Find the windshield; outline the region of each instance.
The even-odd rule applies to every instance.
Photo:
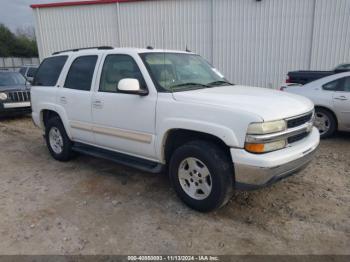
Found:
[[[25,85],[25,79],[20,73],[14,72],[0,72],[0,86],[12,86],[21,85]]]
[[[205,88],[223,85],[231,85],[218,70],[214,68],[204,59],[198,55],[179,53],[145,53],[140,55],[145,64],[157,87],[161,91],[173,92]]]

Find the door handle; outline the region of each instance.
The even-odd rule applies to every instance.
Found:
[[[104,106],[103,105],[102,101],[98,100],[95,100],[93,103],[93,107],[97,109],[100,109]]]
[[[67,104],[67,100],[66,97],[62,96],[61,98],[60,96],[60,102],[63,104]]]
[[[341,97],[336,97],[333,99],[344,101],[348,100],[345,96],[339,96]]]

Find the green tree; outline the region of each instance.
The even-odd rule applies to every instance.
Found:
[[[37,57],[38,53],[37,46],[35,38],[32,38],[25,34],[19,34],[15,35],[4,25],[0,23],[0,57],[7,57],[11,56],[18,57]]]

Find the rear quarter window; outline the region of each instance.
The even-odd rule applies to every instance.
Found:
[[[26,67],[21,67],[19,71],[19,73],[23,75],[24,76],[26,72]]]
[[[35,78],[33,82],[33,85],[42,86],[55,86],[59,77],[63,67],[68,57],[69,56],[54,56],[56,57],[52,57],[44,59],[37,71],[35,75]]]
[[[37,69],[37,68],[32,67],[30,68],[29,68],[27,73],[27,77],[34,77],[36,73]]]

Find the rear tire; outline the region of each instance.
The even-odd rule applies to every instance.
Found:
[[[70,160],[72,156],[72,142],[69,138],[66,132],[62,122],[59,117],[53,117],[47,121],[45,129],[45,138],[47,146],[53,158],[59,161],[65,162]]]
[[[207,212],[217,209],[225,205],[232,195],[233,191],[234,174],[233,169],[233,163],[224,151],[215,144],[203,141],[192,141],[177,148],[171,157],[169,169],[170,178],[176,192],[180,199],[190,207],[198,211]]]
[[[328,138],[332,136],[333,136],[337,129],[337,122],[333,114],[328,110],[321,108],[316,108],[315,113],[315,125],[319,130],[321,139]]]

